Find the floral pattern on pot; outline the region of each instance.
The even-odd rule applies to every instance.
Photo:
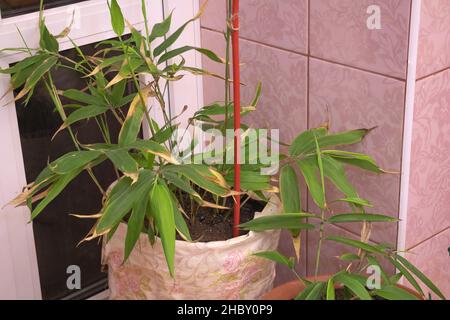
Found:
[[[171,278],[169,274],[161,243],[158,239],[152,248],[146,235],[142,234],[134,250],[125,264],[122,264],[127,225],[121,224],[109,242],[104,244],[103,253],[103,263],[108,265],[110,294],[110,299],[184,299],[188,300],[201,299],[235,300],[240,299],[250,300],[259,298],[272,289],[275,275],[275,263],[252,255],[257,252],[277,250],[279,239],[280,231],[272,231],[256,233],[251,232],[243,236],[225,241],[205,242],[192,243],[183,241],[176,241],[175,270],[175,277]],[[277,196],[272,196],[262,213],[257,213],[255,217],[280,213],[280,202]]]

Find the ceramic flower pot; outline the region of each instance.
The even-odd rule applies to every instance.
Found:
[[[122,265],[127,224],[122,224],[108,243],[104,244],[103,253],[103,263],[108,265],[109,285],[111,293],[110,299],[184,299],[188,300],[203,299],[218,299],[222,300],[231,299],[258,299],[272,289],[275,275],[275,263],[263,258],[255,257],[253,253],[276,250],[278,246],[280,231],[272,231],[256,233],[250,232],[246,235],[225,241],[205,242],[192,243],[183,241],[176,241],[175,268],[175,278],[170,277],[160,240],[152,247],[146,234],[142,234],[127,262]],[[272,196],[263,211],[254,217],[274,214],[280,211],[280,202],[277,196]]]
[[[284,284],[280,286],[275,288],[268,293],[262,296],[261,300],[293,300],[301,291],[305,289],[305,287],[303,283],[299,281],[295,280]],[[327,281],[331,277],[328,275],[323,275],[316,278],[312,277],[308,277],[307,280],[312,281]],[[398,287],[403,289],[407,291],[415,296],[421,300],[423,299],[418,293],[411,289],[401,285],[397,285]]]

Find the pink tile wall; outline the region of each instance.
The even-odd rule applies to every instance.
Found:
[[[450,247],[450,229],[448,229],[429,240],[414,248],[405,257],[423,272],[437,286],[447,299],[450,299],[450,260],[448,248]],[[426,293],[431,293],[433,299],[439,298],[429,290],[423,290]],[[423,286],[424,289],[427,287]]]
[[[415,247],[418,243],[423,243],[411,251],[410,258],[420,267],[424,269],[426,274],[436,281],[447,296],[450,297],[450,258],[447,250],[450,246],[450,229],[440,234],[439,233],[446,228],[450,228],[450,108],[450,69],[416,82],[416,98],[414,114],[409,195],[406,242],[406,248]]]
[[[310,126],[315,127],[328,120],[331,124],[331,131],[339,131],[352,129],[377,127],[367,137],[362,143],[350,148],[353,151],[371,154],[381,167],[392,172],[400,172],[401,160],[405,82],[314,59],[310,60],[310,110],[309,114]],[[398,217],[400,174],[379,175],[351,169],[349,173],[349,179],[354,185],[361,196],[371,201],[376,205],[369,210],[376,213],[383,213]],[[396,243],[397,226],[393,224],[374,225],[373,237],[374,241]],[[342,196],[337,192],[328,192],[329,199],[336,199]],[[359,225],[352,224],[348,230],[359,232]],[[349,208],[340,206],[334,208],[343,212]]]
[[[250,40],[268,45],[302,53],[308,53],[308,0],[241,0],[241,25],[240,32],[241,38]],[[225,30],[225,25],[226,9],[224,0],[210,0],[204,16],[201,21],[202,27],[219,31]]]
[[[422,1],[420,35],[419,44],[417,77],[421,78],[436,72],[450,67],[450,1],[446,0],[434,0],[428,1]]]
[[[310,43],[310,51],[312,56],[399,78],[406,79],[406,73],[410,9],[410,0],[315,0],[311,2],[310,15],[311,22]],[[378,5],[381,10],[381,30],[369,30],[367,26],[367,20],[370,16],[367,12],[369,5]]]

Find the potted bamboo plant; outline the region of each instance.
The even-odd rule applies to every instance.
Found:
[[[330,149],[335,146],[349,145],[360,142],[370,130],[356,130],[331,134],[326,126],[304,132],[290,145],[289,155],[283,156],[279,187],[273,174],[260,174],[269,165],[260,161],[243,164],[240,170],[240,189],[235,186],[235,165],[224,161],[233,151],[233,141],[226,141],[220,149],[205,150],[205,145],[215,140],[199,141],[193,139],[186,149],[180,140],[191,127],[206,133],[210,128],[223,135],[237,123],[231,112],[241,101],[233,102],[228,93],[230,83],[229,52],[224,60],[208,49],[189,47],[173,48],[187,25],[200,17],[204,6],[197,15],[170,34],[171,15],[150,29],[146,22],[142,34],[127,23],[116,0],[111,0],[110,7],[112,27],[118,38],[104,42],[95,54],[87,55],[73,42],[79,56],[76,61],[60,56],[57,38],[68,36],[67,30],[56,37],[48,31],[42,12],[39,20],[40,48],[13,49],[30,55],[14,66],[0,72],[11,76],[11,89],[17,91],[16,100],[24,99],[26,103],[33,95],[37,84],[44,84],[61,119],[61,127],[55,134],[67,129],[73,141],[73,151],[51,161],[11,204],[29,206],[33,220],[80,174],[86,171],[103,196],[102,207],[98,214],[76,217],[93,220],[92,230],[84,240],[104,239],[103,261],[107,266],[112,299],[257,299],[271,290],[275,273],[275,261],[292,262],[276,254],[280,229],[291,229],[294,244],[298,245],[301,230],[314,227],[306,219],[317,219],[316,215],[302,212],[294,167],[299,166],[313,198],[323,212],[318,219],[322,224],[353,220],[364,221],[367,232],[369,222],[393,220],[381,215],[362,214],[368,203],[358,197],[345,178],[344,164],[354,165],[370,171],[383,172],[369,156]],[[208,71],[187,66],[181,54],[193,49],[225,67],[226,101],[200,108],[190,120],[188,128],[179,128],[179,115],[171,115],[164,97],[169,82],[181,79],[185,73],[216,77]],[[323,184],[326,178],[330,179],[347,195],[343,200],[358,212],[328,220],[323,216],[328,207]],[[52,78],[52,70],[65,67],[76,70],[86,82],[85,90],[58,90]],[[72,126],[87,119],[96,119],[104,140],[88,144],[78,140]],[[99,184],[94,168],[104,162],[112,163],[117,181],[108,188]],[[241,199],[241,235],[233,237],[232,205]],[[362,244],[340,239],[333,240],[360,245],[360,259],[373,259],[370,250],[388,250],[370,246],[365,232]],[[255,97],[248,105],[238,108],[239,116],[255,111],[261,90],[259,85]],[[249,137],[250,127],[240,124],[243,134],[237,139],[244,147],[256,142]],[[116,139],[110,135],[106,114],[120,125],[120,133]],[[164,122],[158,123],[154,120],[150,110],[162,112]],[[143,126],[148,128],[149,136],[144,138],[140,133]],[[133,86],[134,93],[126,94],[126,86]],[[142,1],[144,20],[147,22],[145,2]],[[143,74],[152,80],[142,84]],[[229,44],[231,31],[229,26],[226,37]],[[281,189],[282,204],[276,194]],[[310,290],[312,282],[304,280]],[[252,138],[258,140],[261,130]],[[323,289],[322,281],[315,291]],[[247,150],[247,159],[254,155]],[[127,25],[129,36],[124,37]]]

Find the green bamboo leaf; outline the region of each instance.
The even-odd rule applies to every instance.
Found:
[[[47,196],[38,204],[32,212],[31,217],[32,220],[36,218],[47,206],[50,203],[61,193],[70,182],[82,172],[82,170],[75,170],[71,172],[61,176],[50,186]]]
[[[193,183],[206,190],[216,195],[223,196],[228,195],[230,191],[226,184],[224,179],[222,181],[214,175],[208,174],[209,167],[200,165],[177,165],[173,166],[165,166],[164,171],[183,175],[185,177]]]
[[[74,111],[68,116],[64,122],[64,124],[57,130],[60,131],[79,121],[84,120],[90,119],[97,116],[105,113],[108,111],[108,107],[105,106],[92,105],[88,106],[82,107]]]
[[[171,277],[175,276],[174,271],[175,239],[176,233],[175,216],[171,193],[163,181],[158,180],[153,186],[150,197],[151,211],[154,216],[159,235],[160,236],[168,267]]]
[[[176,201],[174,198],[173,203],[175,207],[174,210],[175,215],[174,216],[176,229],[181,237],[186,241],[192,242],[192,240],[188,226],[182,214],[176,205]]]
[[[307,285],[306,287],[303,291],[299,293],[295,299],[296,300],[306,300],[307,296],[310,294],[317,284],[316,282],[312,282],[308,284]]]
[[[111,19],[111,23],[114,31],[118,36],[124,35],[123,34],[125,30],[125,22],[124,17],[122,13],[122,11],[116,0],[111,0],[111,3],[108,3],[110,12]]]
[[[148,200],[148,194],[142,194],[141,198],[136,200],[135,204],[133,205],[132,212],[129,219],[127,223],[127,230],[125,242],[124,257],[124,262],[126,262],[129,257],[139,238],[144,226],[144,222],[147,208]]]
[[[129,174],[133,174],[137,173],[138,169],[138,165],[137,163],[127,150],[123,149],[117,149],[115,150],[109,150],[105,152],[106,156],[112,161],[115,167],[124,173]]]
[[[38,54],[24,59],[9,68],[3,69],[0,68],[0,74],[14,74],[19,72],[27,68],[38,65],[42,62],[49,57],[49,55],[45,53],[41,53],[43,54]]]
[[[396,257],[399,261],[401,263],[409,270],[439,297],[444,300],[446,300],[446,298],[443,294],[431,280],[427,277],[418,269],[410,262],[405,258],[399,255],[396,255]]]
[[[315,136],[320,137],[324,136],[327,132],[327,128],[323,127],[312,129],[304,132],[297,137],[293,142],[289,148],[289,154],[294,157],[306,154],[311,152],[315,150]]]
[[[348,253],[344,253],[346,254],[342,254],[339,258],[340,260],[347,261],[355,261],[360,260],[360,256],[356,255],[358,254]]]
[[[72,100],[90,105],[102,106],[106,106],[105,101],[100,97],[91,95],[79,90],[73,89],[68,89],[63,92],[63,96]]]
[[[390,263],[396,267],[397,269],[408,281],[422,296],[425,296],[423,290],[414,277],[401,263],[397,261],[397,259],[389,257],[388,260],[389,258]],[[395,257],[398,258],[398,256]]]
[[[314,225],[307,223],[301,222],[306,218],[312,218],[317,216],[312,214],[300,213],[291,213],[287,214],[281,214],[270,216],[264,216],[250,221],[242,224],[239,227],[244,230],[249,230],[259,232],[268,230],[285,229],[290,229],[288,230],[297,229],[314,229]]]
[[[16,101],[20,99],[26,95],[28,93],[33,90],[36,85],[47,72],[49,72],[52,67],[58,62],[58,58],[53,56],[51,56],[45,60],[33,70],[33,71],[27,79],[25,83],[24,88],[16,95],[15,99]]]
[[[322,158],[324,171],[324,175],[343,193],[348,197],[352,198],[356,198],[358,197],[357,193],[353,187],[348,180],[345,170],[342,164],[330,157],[323,154]]]
[[[340,132],[335,134],[331,134],[319,137],[319,144],[321,148],[336,146],[341,146],[355,144],[362,141],[362,139],[373,129],[359,129],[357,130],[353,130],[344,132]]]
[[[207,49],[190,46],[185,46],[178,48],[167,52],[160,57],[157,64],[161,64],[188,51],[194,50],[202,54],[207,57],[211,60],[220,63],[224,63],[223,59],[221,58],[216,54],[212,51]]]
[[[276,251],[267,251],[265,252],[260,252],[253,254],[255,256],[267,259],[284,265],[290,268],[291,269],[293,269],[295,265],[294,259],[293,258],[289,258],[280,253]]]
[[[335,274],[334,279],[335,281],[341,283],[346,287],[351,290],[354,294],[362,300],[372,300],[371,296],[365,287],[361,284],[359,280],[354,278],[352,274],[346,273],[340,273],[336,275]]]
[[[138,104],[134,109],[134,111],[131,115],[130,111],[127,117],[123,124],[119,134],[119,145],[123,146],[128,145],[136,141],[140,132],[143,119],[144,115],[144,108],[142,104]]]
[[[75,152],[70,152],[49,164],[48,166],[50,170],[57,174],[64,175],[62,174],[67,174],[75,170],[81,169],[85,167],[89,163],[95,160],[100,157],[101,153],[97,151],[73,151]]]
[[[171,24],[172,17],[172,13],[170,13],[169,16],[160,23],[156,23],[153,28],[150,35],[149,40],[151,42],[153,42],[156,38],[163,37],[169,32]]]
[[[263,175],[258,171],[252,171],[246,170],[242,167],[241,174],[241,190],[250,191],[266,191],[273,190],[273,187],[270,182],[271,178],[271,175]],[[234,187],[234,172],[230,171],[225,177],[226,182],[232,187]],[[293,210],[292,212],[298,212],[301,210]]]
[[[118,83],[112,87],[111,94],[111,100],[112,104],[116,107],[118,107],[122,106],[126,104],[122,104],[124,100],[123,99],[127,97],[124,97],[126,90],[127,85],[127,81],[122,80]],[[127,103],[131,102],[134,97],[134,95],[129,95],[128,98]]]
[[[163,146],[154,141],[150,140],[138,140],[136,141],[125,146],[123,146],[129,149],[131,148],[140,150],[142,152],[147,152],[153,154],[162,158],[170,163],[175,163],[175,164],[179,163],[177,161],[167,149]]]
[[[323,153],[328,155],[334,159],[340,162],[361,168],[365,170],[370,171],[376,173],[386,173],[378,166],[373,158],[367,155],[363,154],[345,151],[339,150],[325,150]]]
[[[164,177],[169,183],[174,185],[174,186],[192,196],[197,201],[202,203],[202,199],[200,195],[192,188],[190,184],[175,174],[171,172],[164,172]]]
[[[341,243],[349,246],[358,248],[371,253],[377,253],[386,256],[386,253],[381,249],[369,244],[356,240],[345,238],[343,237],[331,236],[327,238],[326,239],[326,240]]]
[[[160,55],[173,44],[175,43],[189,23],[190,23],[200,18],[206,7],[208,1],[205,1],[200,8],[199,12],[191,19],[185,23],[163,41],[160,45],[156,47],[153,53],[155,57],[159,56]],[[169,25],[170,27],[170,23],[169,21]]]
[[[397,284],[403,276],[401,273],[397,273],[389,278],[389,282],[387,282],[393,285]]]
[[[138,199],[144,194],[148,194],[152,186],[154,175],[153,171],[145,170],[140,170],[137,182],[129,186],[122,192],[113,198],[112,199],[112,194],[104,207],[102,211],[102,215],[96,228],[97,234],[101,234],[110,229],[121,221],[124,216],[132,209]]]
[[[40,30],[40,40],[39,45],[40,43],[40,48],[51,52],[58,53],[59,49],[59,44],[57,40],[49,31],[45,24],[45,23],[44,19],[41,19],[39,24]]]
[[[255,95],[250,105],[250,106],[255,107],[256,107],[260,99],[262,90],[262,82],[260,81],[258,81],[258,84],[256,90]]]
[[[314,286],[310,292],[308,294],[305,299],[306,300],[322,300],[322,297],[323,291],[325,287],[325,282],[316,282]]]
[[[334,202],[344,202],[357,205],[360,206],[369,207],[373,207],[373,205],[367,200],[357,197],[356,198],[348,197],[349,198],[344,198],[335,200]]]
[[[302,160],[296,161],[304,178],[314,202],[321,208],[323,208],[325,204],[325,196],[322,191],[322,187],[316,173],[317,163],[316,159],[312,158],[307,158]]]
[[[394,285],[388,285],[386,286],[385,286],[380,289],[374,291],[375,294],[380,297],[389,300],[420,300],[416,296],[401,288]]]
[[[284,212],[301,212],[301,204],[300,197],[299,184],[296,173],[291,165],[286,165],[281,169],[280,178],[280,194],[283,206]]]
[[[370,222],[398,222],[399,220],[395,218],[389,216],[377,214],[362,213],[358,213],[354,214],[352,213],[348,213],[350,214],[341,214],[335,215],[329,218],[328,221],[330,223],[336,223],[359,222],[365,222],[363,221]]]
[[[327,283],[327,292],[326,299],[329,300],[335,300],[335,291],[333,278],[330,278]]]

